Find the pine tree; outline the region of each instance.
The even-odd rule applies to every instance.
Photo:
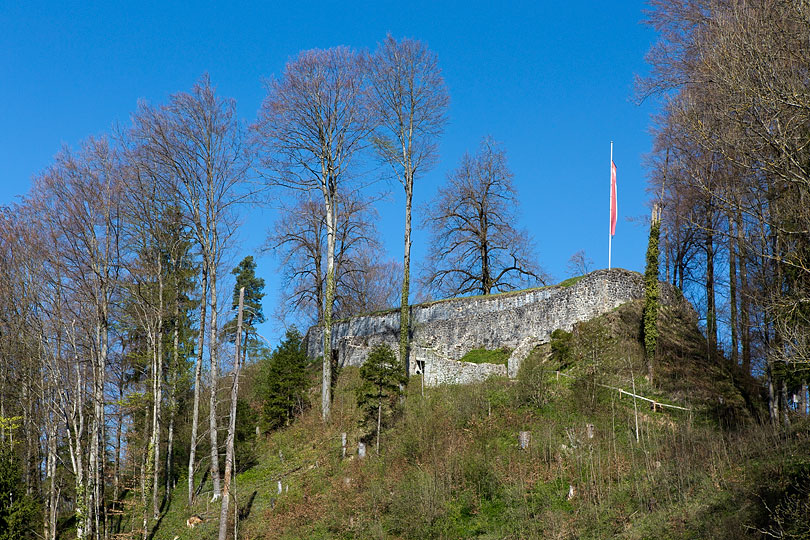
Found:
[[[287,331],[285,338],[260,369],[257,388],[259,400],[262,404],[261,413],[261,423],[265,432],[288,424],[293,420],[296,414],[308,406],[307,394],[311,383],[307,370],[307,358],[302,335],[295,327]]]
[[[386,344],[380,344],[373,348],[364,364],[361,366],[360,373],[363,383],[357,390],[357,403],[363,414],[362,422],[367,431],[372,426],[376,426],[375,430],[370,432],[376,432],[376,448],[379,455],[380,439],[380,434],[382,427],[390,422],[395,413],[402,386],[407,382],[406,376],[393,350]]]
[[[245,288],[244,299],[243,342],[244,360],[248,359],[248,353],[253,356],[259,344],[256,339],[256,325],[266,322],[262,307],[262,300],[265,295],[263,291],[265,284],[264,279],[257,277],[255,273],[257,266],[252,255],[248,255],[232,270],[232,274],[236,276],[236,283],[234,284],[232,308],[235,312],[238,306],[239,290],[243,287]],[[225,324],[223,331],[230,343],[235,341],[236,318],[235,318]]]

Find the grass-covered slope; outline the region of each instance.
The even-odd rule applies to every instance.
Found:
[[[751,383],[730,367],[705,361],[705,342],[687,313],[664,310],[655,385],[648,384],[640,338],[640,304],[628,304],[598,319],[579,325],[570,336],[558,333],[552,344],[534,350],[516,381],[493,379],[481,384],[426,389],[423,397],[418,379],[412,380],[397,423],[383,434],[379,457],[371,447],[367,459],[357,458],[358,412],[353,398],[360,379],[356,368],[346,368],[338,376],[332,422],[324,426],[315,408],[305,413],[291,426],[256,439],[257,465],[239,475],[236,482],[240,538],[694,538],[757,538],[780,534],[808,535],[807,513],[810,509],[810,446],[807,424],[794,423],[791,433],[775,432],[756,423],[759,399],[747,391]],[[216,538],[218,507],[201,496],[194,510],[185,509],[181,488],[154,538]],[[637,394],[691,410],[657,409],[610,388],[633,389]],[[184,525],[190,513],[200,513],[206,520],[192,531]],[[532,434],[528,449],[520,449],[517,435],[523,430]],[[341,432],[348,433],[348,456],[341,457]]]

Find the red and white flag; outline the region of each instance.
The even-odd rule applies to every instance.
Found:
[[[610,202],[610,236],[615,235],[615,229],[617,218],[617,196],[616,175],[617,169],[615,164],[611,159],[611,170],[610,177],[611,175]]]

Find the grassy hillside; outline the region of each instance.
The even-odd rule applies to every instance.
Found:
[[[379,457],[370,446],[368,458],[358,459],[359,417],[354,398],[359,379],[357,368],[345,368],[338,376],[332,422],[324,426],[316,409],[307,411],[290,427],[256,438],[254,450],[256,465],[240,474],[236,480],[239,538],[641,538],[759,538],[771,534],[810,535],[806,517],[810,508],[810,439],[807,424],[795,424],[789,433],[772,431],[756,422],[762,406],[752,383],[731,366],[706,362],[705,343],[689,313],[664,308],[655,386],[648,383],[639,333],[641,305],[634,302],[576,328],[572,334],[557,333],[554,341],[533,351],[515,382],[496,378],[473,386],[428,388],[422,396],[419,378],[412,380],[396,425],[383,433]],[[201,495],[194,510],[185,509],[182,483],[153,538],[215,538],[219,506]],[[616,387],[689,410],[651,407],[648,402],[619,394]],[[192,532],[184,522],[194,512],[205,518]],[[530,431],[530,447],[521,450],[517,434]],[[348,457],[341,458],[341,432],[348,433]]]

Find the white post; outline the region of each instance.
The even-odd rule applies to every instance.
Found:
[[[611,269],[612,241],[611,229],[612,221],[612,192],[613,158],[612,160],[613,152],[613,141],[611,141],[610,146],[609,180],[609,225],[608,229],[609,235],[609,258],[608,269]]]

